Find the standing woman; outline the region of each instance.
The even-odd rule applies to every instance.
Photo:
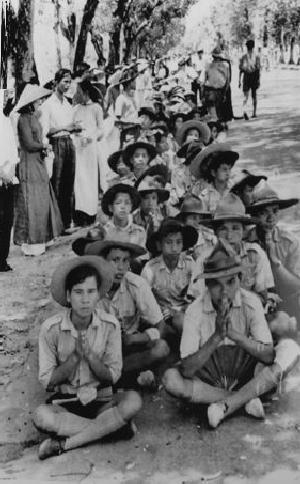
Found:
[[[48,148],[43,142],[42,129],[37,111],[46,96],[50,95],[51,91],[45,89],[35,85],[26,84],[16,108],[20,115],[18,122],[18,133],[20,148],[20,162],[18,168],[19,185],[17,190],[16,199],[14,233],[14,243],[20,245],[24,255],[42,255],[45,251],[45,244],[61,233],[62,229],[61,217],[51,185],[44,160],[45,153]]]
[[[99,191],[98,156],[98,147],[97,143],[101,138],[103,134],[103,112],[101,106],[97,101],[99,97],[97,91],[87,79],[78,84],[77,89],[78,104],[74,108],[73,122],[81,125],[82,131],[73,137],[76,151],[76,162],[74,187],[75,201],[75,221],[78,225],[85,226],[92,224],[96,219],[98,204]]]

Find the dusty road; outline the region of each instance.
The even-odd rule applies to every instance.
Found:
[[[0,334],[5,334],[6,354],[0,354],[0,480],[14,482],[63,482],[147,484],[182,483],[200,483],[202,476],[222,472],[226,483],[300,483],[300,364],[283,388],[280,401],[276,395],[266,408],[267,417],[264,423],[254,421],[242,414],[233,417],[214,431],[208,429],[204,410],[185,408],[169,397],[161,390],[155,394],[145,396],[144,408],[136,419],[138,433],[134,439],[116,443],[96,444],[41,463],[37,458],[37,444],[42,438],[31,425],[31,413],[34,407],[44,400],[45,395],[37,380],[37,337],[41,322],[58,309],[49,295],[50,276],[55,266],[63,259],[72,257],[70,246],[71,238],[63,238],[46,255],[36,259],[22,257],[18,248],[13,247],[9,261],[14,268],[14,272],[0,275],[1,298],[0,303]],[[278,71],[264,75],[259,96],[259,118],[248,122],[234,121],[230,130],[229,140],[241,153],[239,166],[269,175],[272,184],[282,196],[300,196],[300,98],[299,83],[300,71]],[[300,235],[300,208],[293,208],[283,214],[281,221]],[[237,83],[235,78],[233,88],[235,111],[239,115],[241,95],[235,88]]]

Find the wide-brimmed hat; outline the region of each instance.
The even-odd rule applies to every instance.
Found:
[[[122,157],[123,150],[119,150],[109,155],[109,156],[107,160],[108,165],[116,174],[117,172],[117,166],[121,157]]]
[[[200,141],[202,141],[205,145],[209,142],[211,134],[210,130],[207,125],[208,124],[195,120],[188,120],[190,121],[185,121],[180,128],[176,136],[176,139],[180,147],[184,143],[186,135],[188,130],[194,129],[198,130],[200,137]]]
[[[179,232],[182,234],[183,242],[183,251],[187,250],[195,245],[198,239],[198,233],[196,229],[190,226],[187,226],[178,220],[174,218],[169,218],[164,220],[161,224],[160,228],[155,232],[150,235],[147,240],[146,246],[149,252],[154,255],[158,255],[160,252],[157,247],[157,243],[161,241],[163,237],[165,237],[169,234]]]
[[[151,127],[148,129],[150,130],[154,133],[156,132],[160,132],[166,135],[168,134],[169,130],[169,129],[165,120],[160,119],[152,122]]]
[[[38,100],[51,95],[53,94],[53,91],[44,88],[37,85],[30,84],[26,84],[23,90],[19,100],[17,104],[13,110],[18,111],[22,108]]]
[[[116,195],[119,193],[127,193],[130,195],[132,202],[132,211],[139,207],[140,201],[140,197],[137,191],[133,186],[126,183],[117,183],[110,188],[104,193],[101,204],[102,209],[105,214],[110,216],[112,214],[109,208],[110,205],[112,205]]]
[[[221,160],[232,167],[239,157],[239,152],[233,151],[230,145],[226,143],[216,143],[210,145],[204,149],[196,156],[192,162],[190,167],[192,175],[197,179],[203,176],[208,170],[213,169],[216,165]]]
[[[180,207],[180,212],[176,217],[176,219],[180,220],[184,219],[186,215],[193,214],[197,214],[202,215],[203,219],[210,220],[212,219],[212,214],[206,209],[204,207],[203,201],[196,196],[191,194],[192,195],[187,195],[182,202],[182,203]]]
[[[186,165],[190,165],[193,159],[201,152],[203,148],[203,144],[199,141],[190,141],[190,142],[183,144],[181,148],[178,150],[177,155],[178,157],[183,158],[184,156],[185,160],[184,162]]]
[[[290,207],[298,203],[299,201],[297,198],[281,199],[275,191],[267,184],[262,188],[254,192],[251,204],[247,208],[247,213],[254,214],[261,209],[267,206],[272,205],[278,205],[279,209],[285,209]]]
[[[153,108],[150,106],[142,106],[138,112],[138,115],[139,117],[143,115],[143,114],[148,116],[152,119],[156,118],[155,117],[155,114]]]
[[[243,272],[243,270],[240,257],[236,254],[229,244],[222,240],[219,240],[213,251],[209,257],[204,261],[204,265],[203,274],[199,277],[206,279],[213,279],[221,277],[225,277]]]
[[[239,222],[245,225],[252,225],[257,223],[257,220],[251,217],[246,213],[246,209],[244,205],[239,197],[233,193],[229,193],[221,200],[217,206],[213,219],[210,223],[210,227],[214,228],[223,222]]]
[[[136,186],[137,190],[141,197],[142,197],[150,193],[156,192],[157,193],[158,203],[162,203],[169,199],[170,193],[168,190],[160,188],[154,178],[150,178],[150,179],[140,181],[140,183]]]
[[[131,166],[132,166],[131,158],[133,155],[135,150],[139,148],[143,148],[147,150],[149,154],[149,163],[156,155],[156,150],[155,146],[151,144],[144,141],[139,141],[139,140],[127,146],[124,150],[123,155],[123,159],[125,163]]]
[[[123,241],[106,239],[101,241],[96,241],[86,246],[86,254],[90,255],[99,256],[103,255],[107,251],[113,248],[118,248],[130,251],[132,257],[135,258],[146,254],[147,252],[145,248],[139,245]]]
[[[87,265],[95,268],[99,275],[101,280],[100,293],[100,297],[105,295],[112,285],[115,271],[113,265],[102,258],[97,256],[85,255],[84,256],[73,258],[67,261],[61,262],[54,272],[52,279],[50,288],[53,299],[61,305],[64,306],[68,306],[66,286],[66,280],[69,273],[74,269],[80,266]]]
[[[243,168],[242,173],[242,174],[239,180],[235,182],[231,189],[231,193],[232,192],[238,195],[238,194],[242,192],[246,185],[254,187],[262,180],[267,180],[267,177],[263,175],[255,175],[251,173],[247,170]]]
[[[135,183],[135,189],[140,184],[142,180],[146,179],[148,177],[159,177],[163,180],[163,184],[166,185],[166,184],[169,180],[170,174],[168,169],[166,165],[160,163],[149,167],[138,179]]]
[[[101,227],[96,227],[88,230],[86,236],[74,240],[72,244],[72,249],[75,253],[77,255],[81,256],[86,253],[85,252],[87,245],[96,241],[103,240],[105,237],[106,233],[104,227],[99,226]]]
[[[220,49],[220,47],[215,47],[211,53],[212,57],[217,58],[224,60],[227,60],[227,56],[225,52]]]

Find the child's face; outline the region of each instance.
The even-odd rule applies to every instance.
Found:
[[[195,213],[190,213],[185,216],[185,225],[191,226],[195,228],[198,232],[199,229],[201,229],[202,225],[203,218],[202,218],[201,214]]]
[[[137,148],[134,152],[132,158],[133,169],[134,173],[137,178],[146,170],[150,157],[147,149],[143,148]]]
[[[262,229],[266,232],[270,231],[277,225],[279,216],[279,205],[271,205],[265,207],[258,212],[257,211],[256,217],[258,220],[258,222]]]
[[[96,307],[100,297],[96,277],[94,276],[89,276],[82,282],[74,285],[71,290],[67,292],[67,298],[70,305],[72,309],[72,313],[81,319],[87,318],[92,314]]]
[[[199,141],[200,139],[200,135],[198,130],[193,128],[193,129],[188,130],[187,132],[185,141],[186,143],[192,141]]]
[[[121,178],[122,177],[129,175],[131,171],[129,167],[126,165],[122,159],[119,160],[117,167],[117,172]]]
[[[251,203],[253,198],[254,188],[254,187],[246,184],[241,195],[241,198],[245,206],[249,206]]]
[[[139,119],[142,128],[146,129],[150,128],[152,122],[150,117],[146,114],[142,114]]]
[[[178,258],[183,249],[183,239],[182,235],[179,231],[178,233],[171,233],[167,235],[162,239],[161,244],[161,248],[162,254],[165,258],[169,259],[173,259],[173,260]]]
[[[214,176],[215,180],[215,182],[224,183],[228,183],[228,182],[230,178],[231,170],[231,166],[227,164],[223,163],[219,165],[219,166],[216,170],[212,170],[212,175]]]
[[[112,205],[109,206],[109,209],[112,213],[115,219],[125,221],[123,220],[128,220],[130,214],[132,210],[132,201],[130,195],[127,193],[117,193],[114,200]]]
[[[158,204],[158,200],[157,193],[155,192],[150,192],[152,193],[148,193],[142,197],[141,202],[141,211],[147,215],[152,212],[156,209]]]
[[[242,242],[244,230],[243,228],[243,224],[239,222],[225,222],[221,224],[216,228],[216,234],[218,238],[222,238],[226,240],[234,249]]]
[[[131,261],[130,253],[129,251],[118,248],[112,248],[109,252],[106,258],[109,262],[112,262],[116,269],[116,271],[114,281],[115,284],[118,285],[120,284],[125,274],[129,271],[130,267],[130,259]]]
[[[156,149],[159,154],[161,154],[169,150],[168,140],[166,135],[162,133],[160,141],[158,141],[156,145]]]

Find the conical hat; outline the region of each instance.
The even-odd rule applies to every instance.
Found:
[[[23,90],[19,100],[15,108],[15,111],[18,111],[25,106],[30,104],[44,97],[52,95],[52,91],[39,86],[38,85],[26,84]]]

